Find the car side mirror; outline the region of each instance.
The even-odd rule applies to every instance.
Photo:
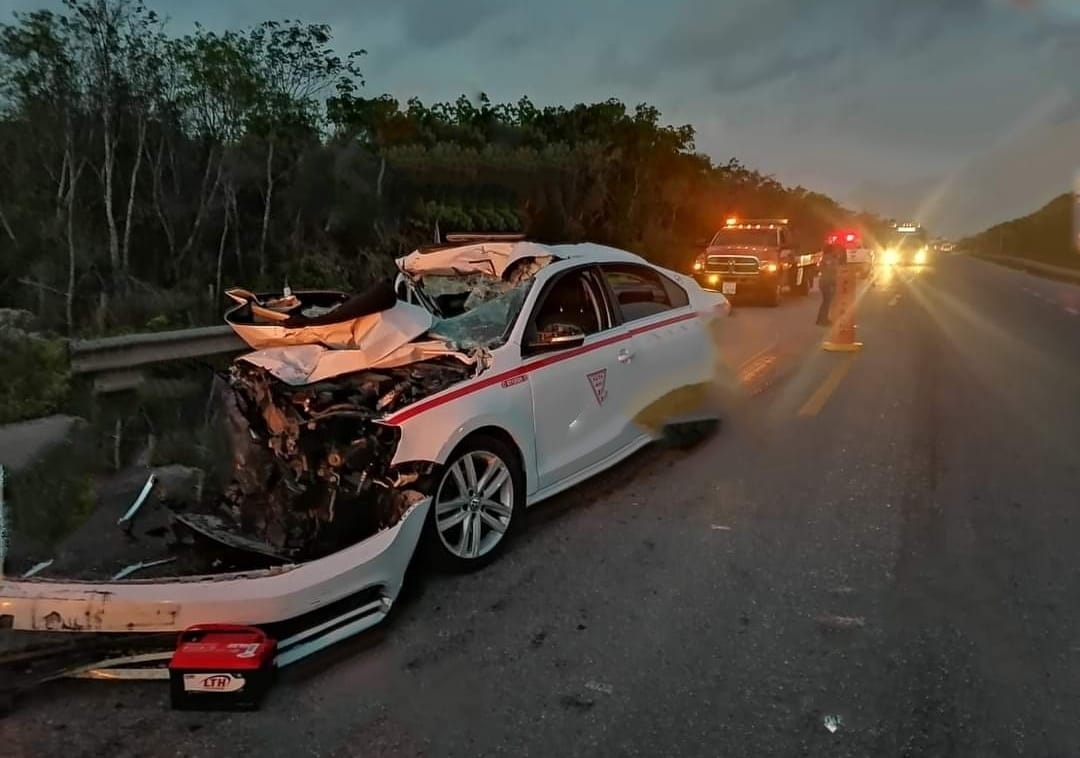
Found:
[[[584,342],[587,335],[581,330],[575,327],[560,324],[557,329],[537,333],[528,344],[530,352],[552,351],[580,347]]]

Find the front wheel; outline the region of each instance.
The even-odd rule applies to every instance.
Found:
[[[495,558],[523,519],[525,488],[525,477],[518,453],[502,440],[484,435],[478,435],[464,441],[452,454],[443,470],[432,501],[425,527],[425,542],[429,555],[437,567],[446,571],[465,572],[483,568]]]
[[[765,293],[764,299],[765,305],[769,307],[775,307],[779,306],[781,299],[781,292],[782,286],[779,279],[771,289]]]

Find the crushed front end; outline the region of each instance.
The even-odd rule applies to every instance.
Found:
[[[421,462],[390,466],[399,441],[399,428],[382,424],[381,417],[472,376],[477,368],[446,356],[388,369],[360,371],[296,388],[286,384],[261,367],[240,359],[227,371],[227,419],[233,455],[231,478],[217,507],[208,512],[177,516],[187,525],[206,536],[247,549],[291,560],[309,559],[332,552],[395,524],[405,511],[428,494],[433,463]]]

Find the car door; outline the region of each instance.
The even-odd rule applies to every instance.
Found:
[[[524,334],[523,362],[532,390],[538,488],[542,490],[577,474],[617,452],[624,444],[627,425],[624,411],[632,383],[629,375],[633,367],[627,359],[629,332],[613,316],[598,274],[593,267],[580,267],[563,273],[548,283],[537,300]],[[567,346],[548,346],[543,335],[560,333],[562,326],[580,330],[584,338]]]
[[[680,419],[693,414],[706,382],[712,380],[712,356],[702,347],[709,344],[704,324],[691,307],[688,294],[678,284],[655,269],[644,264],[602,264],[601,269],[620,317],[628,332],[628,349],[634,369],[630,376],[634,383],[628,401],[633,428],[625,434],[657,433],[665,420]]]

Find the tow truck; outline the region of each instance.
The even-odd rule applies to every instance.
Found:
[[[876,258],[873,249],[869,246],[861,233],[855,230],[839,230],[828,234],[827,243],[838,247],[844,250],[847,264],[856,270],[858,276],[865,279],[871,272]]]
[[[882,255],[882,262],[887,266],[913,266],[920,267],[929,263],[929,251],[928,236],[921,225],[913,223],[895,225],[891,240]]]
[[[808,294],[820,262],[821,253],[799,254],[787,219],[760,219],[742,220],[731,216],[706,246],[706,250],[694,260],[692,275],[704,289],[720,292],[728,297],[745,297],[758,298],[771,307],[778,306],[785,290],[802,295]]]

